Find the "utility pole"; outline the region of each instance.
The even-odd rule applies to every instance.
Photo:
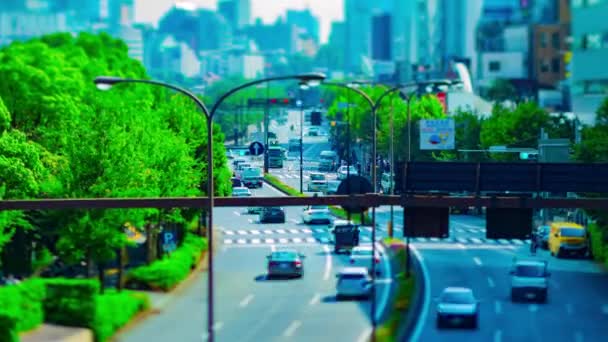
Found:
[[[300,164],[299,162],[300,170],[300,193],[303,194],[303,136],[304,114],[304,106],[302,93],[302,89],[299,90],[300,94],[300,150],[299,148],[300,156]]]
[[[394,196],[394,107],[391,99],[391,104],[390,127],[390,184],[390,194]],[[393,235],[394,225],[394,207],[392,204],[390,207],[390,217],[388,233],[390,238],[392,238],[394,234]]]
[[[270,108],[269,89],[270,83],[266,83],[266,100],[264,118],[264,143],[265,147],[264,156],[264,173],[269,173],[269,156],[268,152],[269,144],[269,138],[268,134],[269,124],[269,112]]]

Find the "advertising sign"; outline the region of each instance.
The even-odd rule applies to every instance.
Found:
[[[450,150],[455,148],[455,125],[453,119],[440,119],[436,120],[420,120],[420,150]]]

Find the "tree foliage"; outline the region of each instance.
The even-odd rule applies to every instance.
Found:
[[[158,88],[145,85],[117,85],[109,92],[100,92],[91,81],[97,76],[104,75],[137,78],[148,78],[141,63],[128,57],[126,44],[105,34],[95,35],[83,33],[76,37],[66,34],[55,34],[25,42],[14,43],[0,50],[0,100],[0,144],[0,194],[3,198],[78,197],[145,197],[198,196],[204,194],[207,166],[206,146],[207,134],[204,116],[189,99]],[[63,256],[70,259],[89,258],[102,262],[114,257],[113,251],[126,244],[121,226],[127,221],[140,225],[156,221],[179,221],[189,214],[177,210],[163,211],[148,210],[125,210],[46,212],[41,220],[56,228],[61,239],[58,247]],[[216,195],[227,195],[230,191],[230,174],[227,168],[221,128],[214,129],[214,158]],[[18,228],[14,222],[28,221],[28,214],[0,213],[0,230],[7,225]]]
[[[502,102],[508,100],[515,100],[517,96],[517,90],[513,84],[509,80],[503,79],[495,79],[490,86],[487,91],[487,96],[490,100],[498,102]]]

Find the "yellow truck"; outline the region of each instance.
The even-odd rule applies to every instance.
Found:
[[[551,255],[558,257],[558,258],[566,256],[577,256],[584,257],[588,255],[589,244],[588,241],[588,234],[585,227],[575,223],[569,222],[553,222],[550,226],[550,233],[548,241],[548,245]]]

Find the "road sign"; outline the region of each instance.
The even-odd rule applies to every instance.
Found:
[[[162,237],[163,237],[163,241],[162,248],[165,253],[169,253],[174,251],[177,248],[175,235],[174,232],[168,231],[164,231]]]
[[[338,195],[359,194],[373,193],[373,188],[371,182],[365,178],[361,176],[355,175],[350,175],[349,177],[341,182],[336,192]],[[349,206],[345,205],[341,207],[346,211],[351,213],[360,213],[366,211],[369,207],[363,204],[359,206]]]
[[[257,156],[262,155],[264,152],[264,146],[261,142],[255,141],[256,142],[252,142],[249,146],[249,149],[250,155]]]
[[[453,119],[442,119],[438,120],[420,120],[420,150],[449,150],[455,148],[455,125]]]

